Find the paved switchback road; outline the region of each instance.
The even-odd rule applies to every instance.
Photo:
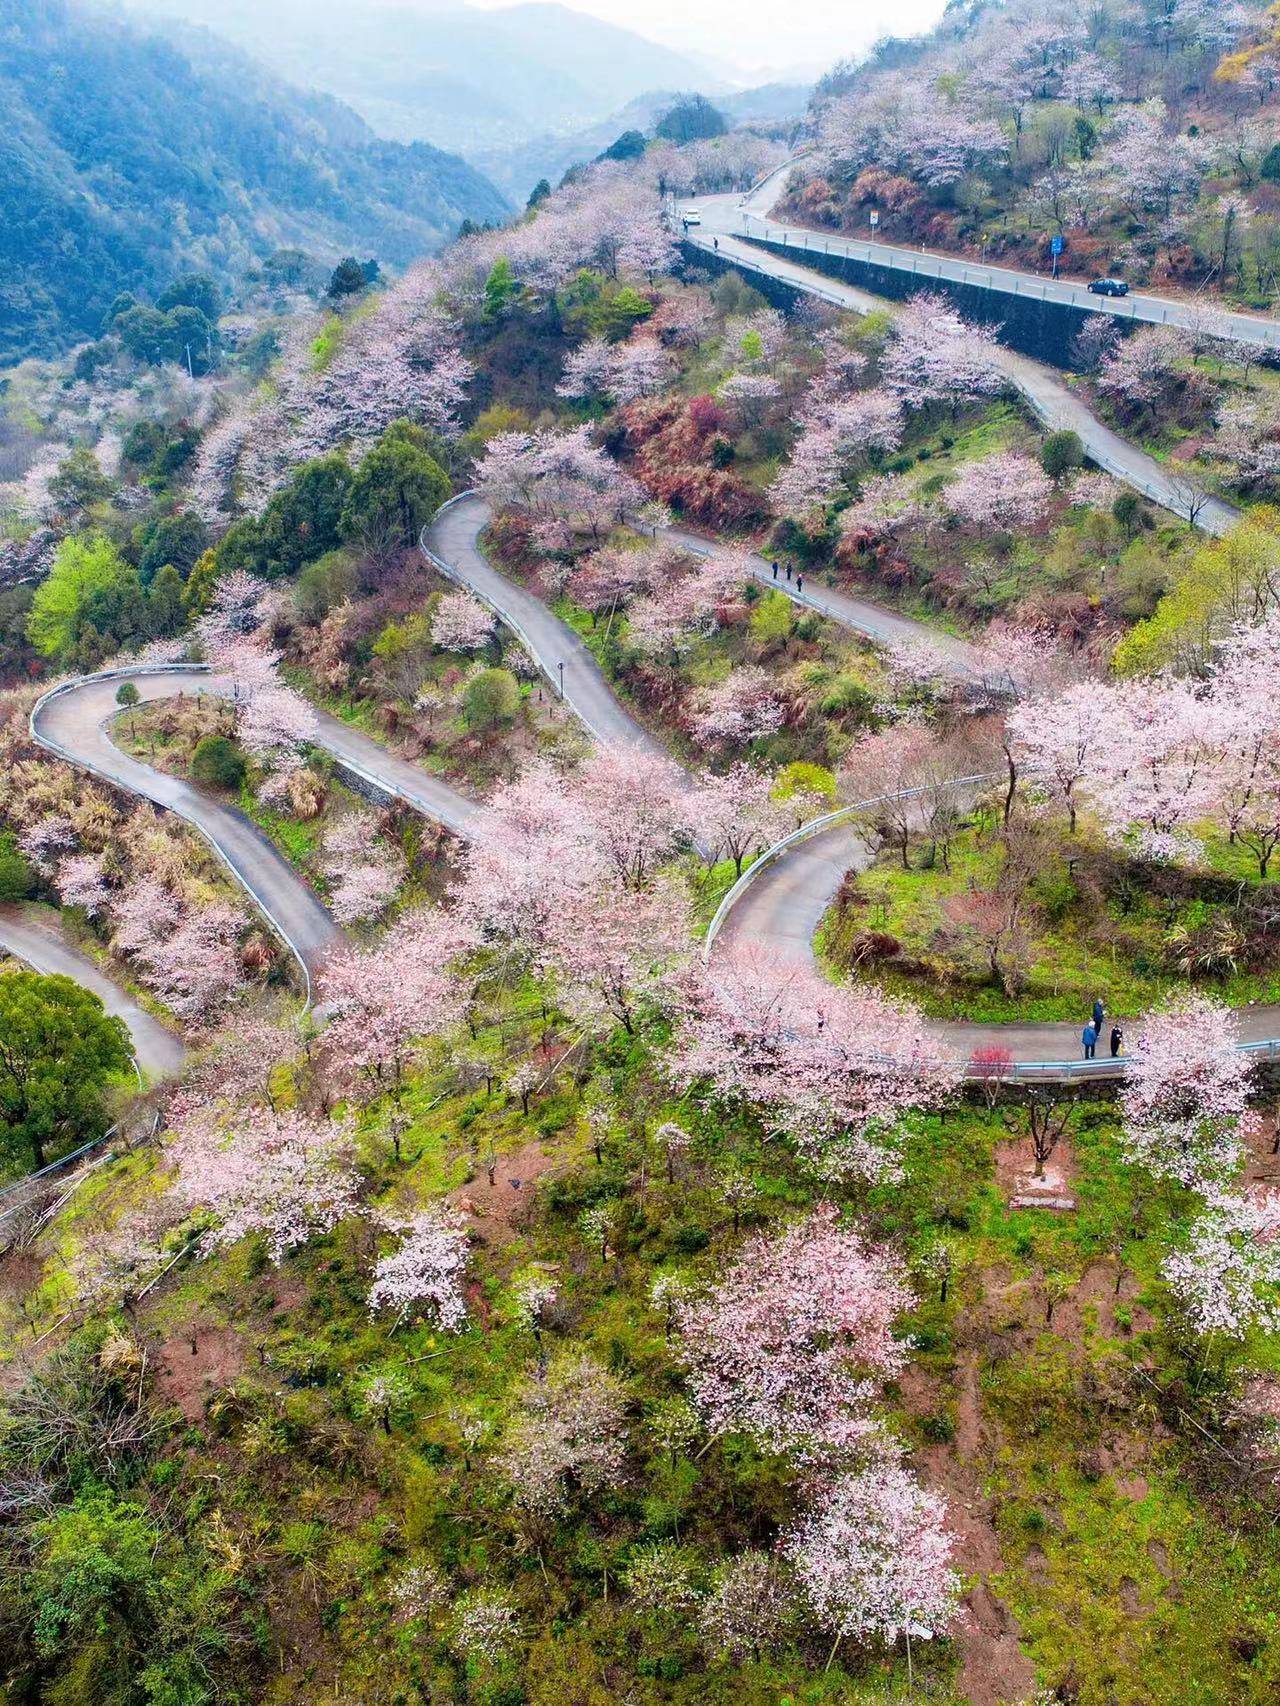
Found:
[[[1187,485],[1159,461],[1136,447],[1101,420],[1056,370],[1002,346],[996,352],[1001,369],[1048,430],[1073,430],[1080,436],[1090,460],[1164,508],[1186,519],[1189,512]],[[776,254],[742,239],[742,201],[734,196],[700,197],[696,203],[703,223],[685,233],[688,242],[741,266],[855,312],[894,312],[896,303],[826,275],[804,264],[805,244],[814,234],[776,220],[767,220],[769,238],[794,250],[796,258]],[[1203,530],[1220,536],[1238,520],[1238,510],[1216,497],[1199,506],[1194,523]],[[764,209],[780,192],[784,178],[777,173],[746,198],[754,205],[749,222],[753,230],[760,221],[754,208]]]
[[[128,1028],[139,1067],[148,1079],[171,1077],[179,1071],[186,1051],[182,1040],[121,990],[91,959],[67,942],[56,913],[37,907],[0,905],[0,948],[40,974],[67,976],[97,996],[108,1013],[122,1018]]]

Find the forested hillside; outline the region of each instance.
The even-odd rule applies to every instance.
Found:
[[[10,0],[0,35],[0,361],[56,349],[94,333],[117,292],[154,290],[182,267],[203,267],[225,277],[282,245],[296,244],[323,255],[358,250],[398,265],[439,244],[468,216],[482,222],[506,211],[501,194],[462,161],[422,143],[407,147],[378,139],[356,115],[332,99],[300,94],[261,72],[233,51],[196,37],[181,48],[59,0]]]
[[[813,224],[868,233],[875,209],[880,236],[1048,268],[1051,238],[1065,237],[1064,269],[1071,274],[1116,270],[1137,285],[1177,284],[1225,292],[1260,307],[1274,300],[1280,254],[1280,77],[1273,23],[1258,0],[1142,0],[1142,4],[1068,12],[1036,4],[951,5],[935,34],[914,42],[888,41],[862,65],[841,65],[818,86],[811,115],[817,144],[797,182],[790,208]]]
[[[67,358],[21,362],[0,392],[0,1706],[1263,1706],[1280,1698],[1280,391],[1253,343],[1264,317],[1212,313],[1129,329],[1106,308],[1077,334],[1078,371],[1057,373],[933,290],[889,301],[736,232],[785,183],[784,143],[681,111],[389,281],[350,255],[318,281],[304,253],[277,254],[223,312],[214,280],[188,271]],[[827,80],[850,136],[869,86],[901,178],[941,217],[1016,197],[1062,76],[1021,123],[964,107],[966,82],[1039,41],[1055,66],[1125,39],[1143,92],[1153,61],[1130,1],[1017,3]],[[1168,46],[1166,159],[1223,59]],[[946,149],[999,132],[1006,160],[947,179]],[[1265,67],[1261,28],[1241,26],[1229,50]],[[1168,0],[1177,30],[1210,10]]]

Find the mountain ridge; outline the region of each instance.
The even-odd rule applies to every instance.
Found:
[[[0,361],[55,351],[94,333],[117,291],[155,291],[177,271],[204,267],[225,280],[277,248],[295,242],[326,258],[357,249],[399,266],[451,236],[463,219],[498,220],[509,210],[499,191],[466,162],[420,142],[408,146],[379,138],[360,116],[332,96],[299,92],[204,32],[156,35],[68,0],[12,0],[12,20],[0,34],[0,90],[8,122],[0,142]]]

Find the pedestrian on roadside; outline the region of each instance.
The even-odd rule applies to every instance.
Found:
[[[802,575],[797,575],[796,583],[797,593],[802,592],[803,588],[803,579]]]
[[[1111,1031],[1110,1040],[1110,1054],[1113,1059],[1118,1058],[1122,1052],[1123,1044],[1123,1032],[1119,1025],[1114,1025]]]
[[[772,576],[774,581],[776,582],[778,578],[778,562],[774,561],[772,564]]]
[[[713,249],[718,251],[718,237],[713,239]]]
[[[1082,1033],[1083,1056],[1087,1061],[1096,1058],[1096,1048],[1098,1033],[1091,1023],[1086,1025]]]
[[[792,564],[789,560],[786,566],[786,578],[789,583],[792,579],[793,569]]]
[[[1103,1003],[1100,998],[1095,998],[1092,1009],[1092,1022],[1096,1032],[1101,1036],[1104,1024],[1105,1012]]]

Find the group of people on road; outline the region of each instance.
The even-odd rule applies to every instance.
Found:
[[[1105,1009],[1101,998],[1095,998],[1091,1015],[1082,1032],[1083,1055],[1086,1060],[1095,1060],[1097,1047],[1103,1035],[1105,1020]],[[1123,1032],[1119,1024],[1114,1023],[1110,1033],[1110,1056],[1114,1059],[1121,1055],[1123,1047]]]
[[[794,572],[794,582],[797,593],[801,593],[803,589],[803,575],[794,571],[794,564],[789,560],[785,566],[785,577],[788,582],[792,582]],[[779,562],[775,559],[771,564],[773,581],[777,581],[779,577]]]

